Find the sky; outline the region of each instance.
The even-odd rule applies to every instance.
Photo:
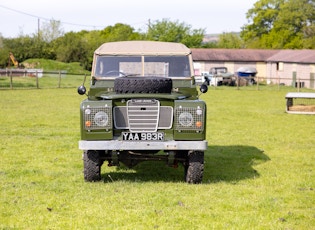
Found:
[[[173,22],[177,21],[191,26],[192,29],[204,29],[206,34],[215,34],[227,32],[237,32],[241,31],[241,27],[248,23],[246,16],[247,11],[259,0],[195,0],[191,1],[175,0],[161,0],[157,1],[133,0],[0,0],[0,32],[3,37],[8,38],[13,38],[22,35],[31,35],[36,33],[43,23],[47,23],[51,20],[56,20],[61,22],[61,27],[65,33],[72,31],[77,32],[83,30],[101,30],[108,26],[113,26],[117,23],[121,23],[129,25],[137,31],[145,32],[150,22],[160,21],[166,19]]]

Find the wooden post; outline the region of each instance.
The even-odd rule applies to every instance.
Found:
[[[9,73],[10,79],[10,89],[13,89],[13,83],[12,70],[10,70],[10,75]]]
[[[59,89],[61,86],[61,71],[59,69],[59,74],[58,87]]]
[[[38,71],[36,69],[36,88],[39,89],[39,82],[38,75]]]
[[[280,75],[278,75],[278,92],[280,89]]]

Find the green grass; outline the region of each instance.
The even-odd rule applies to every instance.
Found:
[[[294,115],[285,113],[285,94],[293,89],[284,87],[279,90],[235,90],[235,88],[222,87],[213,89],[201,96],[208,104],[207,136],[209,147],[205,154],[205,168],[203,184],[197,185],[190,185],[183,182],[183,168],[169,168],[162,163],[150,162],[143,163],[131,170],[102,166],[102,183],[87,183],[83,180],[81,152],[78,148],[79,132],[79,105],[84,96],[77,95],[75,88],[53,89],[9,90],[0,90],[1,103],[0,118],[1,125],[0,136],[0,229],[240,229],[315,229],[315,154],[315,115]]]

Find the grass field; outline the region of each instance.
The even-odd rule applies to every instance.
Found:
[[[87,183],[83,180],[81,152],[78,148],[79,132],[79,103],[85,96],[78,96],[75,88],[57,89],[0,90],[1,105],[0,116],[1,127],[0,132],[0,229],[240,229],[315,229],[315,115],[294,115],[285,113],[285,94],[292,89],[286,87],[279,90],[238,90],[222,87],[214,90],[210,89],[208,93],[201,96],[208,104],[207,136],[209,147],[205,154],[205,169],[203,183],[199,185],[191,185],[183,182],[183,168],[174,169],[155,162],[144,163],[131,170],[102,166],[102,182],[94,183]]]

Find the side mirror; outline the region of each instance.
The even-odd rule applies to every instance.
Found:
[[[86,89],[84,85],[80,85],[82,86],[79,86],[77,90],[78,94],[83,95],[86,93]]]
[[[208,86],[204,84],[203,83],[200,87],[200,92],[202,93],[206,93],[208,90]]]
[[[78,87],[77,91],[79,95],[83,95],[86,94],[86,89],[84,85],[84,84],[86,80],[86,73],[84,77],[83,84],[82,85]]]

